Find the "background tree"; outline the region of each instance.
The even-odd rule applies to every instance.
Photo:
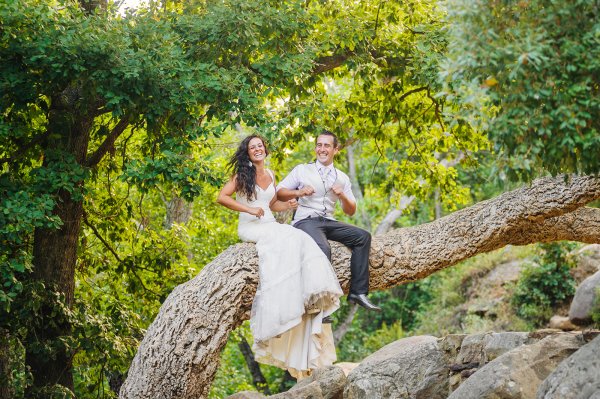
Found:
[[[544,1],[510,2],[481,1],[475,2],[452,0],[446,2],[449,25],[449,53],[442,72],[450,98],[460,103],[463,116],[470,125],[490,132],[496,151],[505,151],[507,156],[498,159],[508,166],[509,173],[514,177],[529,179],[546,171],[555,174],[565,172],[598,173],[600,161],[596,155],[600,148],[599,122],[600,108],[600,39],[598,35],[600,10],[597,1]]]
[[[118,166],[120,178],[137,185],[143,194],[152,187],[167,182],[184,198],[191,199],[199,193],[203,182],[216,183],[215,175],[209,172],[210,163],[190,156],[191,149],[223,131],[223,123],[212,123],[216,116],[235,115],[230,124],[242,118],[253,123],[260,121],[258,98],[264,89],[263,78],[272,83],[292,78],[292,74],[311,67],[296,44],[306,22],[301,9],[292,3],[267,6],[243,1],[197,8],[194,15],[159,14],[151,10],[123,17],[115,15],[114,10],[68,1],[59,3],[34,1],[2,3],[0,10],[3,22],[0,69],[2,73],[2,109],[0,131],[3,137],[0,152],[2,191],[2,326],[24,344],[26,361],[34,388],[27,395],[48,395],[49,390],[73,389],[71,366],[73,356],[81,348],[74,330],[75,276],[83,222],[108,249],[116,238],[106,233],[106,224],[132,215],[132,199],[116,200],[110,190],[104,198],[90,198],[90,183],[106,173],[109,181]],[[137,273],[148,253],[142,248],[141,254],[128,257],[111,250],[119,265],[116,271],[129,270],[143,288],[145,284]],[[112,208],[112,217],[96,226],[96,206]],[[121,160],[102,163],[108,155],[113,158],[118,147]],[[283,63],[269,47],[288,54]],[[138,231],[148,227],[142,213]],[[275,17],[283,7],[286,12]]]
[[[28,0],[0,4],[2,27],[0,34],[0,263],[2,278],[0,336],[6,336],[11,355],[0,362],[18,371],[10,375],[17,396],[48,395],[74,386],[78,395],[115,396],[139,340],[171,289],[190,278],[236,238],[229,214],[211,205],[216,187],[223,180],[227,146],[239,139],[234,126],[264,133],[274,147],[273,167],[282,174],[294,163],[311,159],[313,145],[307,140],[323,127],[333,129],[354,152],[358,183],[366,197],[364,209],[376,224],[404,198],[414,198],[402,222],[412,226],[434,219],[434,193],[439,191],[443,214],[513,186],[501,177],[506,173],[531,178],[549,171],[598,171],[585,149],[597,149],[597,57],[597,8],[585,2],[519,3],[482,2],[473,7],[463,2],[446,2],[449,20],[436,1],[359,3],[342,0],[324,2],[190,1],[153,2],[148,9],[120,16],[110,3]],[[545,62],[507,63],[518,54],[509,35],[543,49]],[[171,225],[166,204],[195,199],[192,219]],[[555,82],[556,92],[551,109],[533,95],[545,82]],[[567,155],[573,159],[552,170],[541,141],[547,140],[555,160]],[[527,240],[563,237],[540,227],[540,222]],[[445,60],[448,45],[450,58],[444,65],[444,86],[438,81],[438,65]],[[564,18],[567,11],[579,17],[579,30]],[[567,129],[561,128],[561,115],[573,116]],[[485,169],[467,171],[483,156]],[[569,218],[570,227],[580,220],[585,211]],[[402,329],[389,327],[386,336],[402,334]],[[393,311],[375,323],[391,323]],[[74,362],[75,382],[70,379],[70,362]],[[518,121],[516,130],[499,128]],[[394,278],[385,284],[398,284],[404,277]],[[490,25],[494,34],[481,40]],[[561,108],[549,120],[544,114]],[[498,176],[498,185],[486,176]],[[484,14],[493,9],[494,20]]]

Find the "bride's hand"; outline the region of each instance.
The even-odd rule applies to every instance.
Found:
[[[252,215],[257,217],[258,218],[262,218],[260,217],[264,216],[264,211],[262,208],[258,207],[251,207],[250,209],[249,207],[248,213]]]
[[[296,199],[291,199],[287,201],[290,210],[291,209],[296,210],[298,207],[298,203]]]

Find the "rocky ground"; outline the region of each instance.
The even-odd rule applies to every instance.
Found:
[[[454,399],[493,399],[497,398],[534,399],[600,399],[600,331],[590,327],[592,309],[600,284],[600,245],[588,245],[578,250],[578,266],[572,272],[579,286],[570,306],[561,308],[550,322],[551,328],[530,332],[488,332],[472,334],[451,334],[441,337],[423,335],[404,338],[385,346],[357,364],[342,363],[317,371],[311,376],[297,383],[290,391],[271,396],[270,398],[292,398],[373,399],[377,398]],[[490,321],[495,328],[503,325],[509,284],[517,280],[522,266],[522,261],[503,262],[481,275],[475,276],[469,287],[471,293],[466,302],[455,309],[456,314],[472,314]],[[259,392],[241,392],[229,397],[237,399],[264,398]]]

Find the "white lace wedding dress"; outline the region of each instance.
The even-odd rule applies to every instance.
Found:
[[[247,213],[240,213],[238,229],[239,237],[244,241],[255,242],[259,257],[259,285],[253,302],[250,323],[254,339],[253,349],[257,361],[286,369],[297,379],[310,374],[310,370],[332,364],[336,359],[335,348],[330,324],[322,323],[322,318],[332,313],[339,308],[339,297],[343,294],[336,276],[327,258],[311,237],[302,231],[289,225],[277,223],[269,208],[269,204],[276,192],[273,181],[265,190],[256,184],[256,199],[249,201],[241,195],[237,196],[237,201],[252,207],[261,207],[265,214],[260,219]]]

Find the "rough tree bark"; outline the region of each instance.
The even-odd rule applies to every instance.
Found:
[[[11,351],[10,338],[8,331],[0,328],[0,399],[12,399],[14,396],[14,389],[10,358]]]
[[[568,180],[560,177],[538,179],[529,186],[509,192],[454,213],[430,223],[406,229],[398,229],[374,238],[370,257],[371,273],[370,288],[378,290],[419,279],[477,254],[491,251],[509,244],[520,245],[543,241],[569,240],[600,244],[600,209],[584,208],[586,204],[600,197],[600,179],[588,176],[574,176]],[[147,332],[133,361],[120,394],[122,399],[143,398],[206,398],[218,367],[220,353],[227,340],[229,333],[248,317],[251,304],[257,285],[257,256],[253,244],[243,243],[230,247],[205,267],[196,278],[177,287],[166,300]],[[333,245],[334,267],[343,288],[347,291],[350,274],[348,249],[340,245]]]
[[[58,200],[53,213],[59,217],[62,222],[60,229],[50,229],[36,228],[34,233],[33,250],[33,278],[42,282],[47,289],[56,289],[64,295],[66,305],[71,308],[74,300],[75,272],[79,236],[83,213],[83,205],[81,199],[77,199],[64,188],[56,193]],[[85,164],[93,118],[90,111],[84,112],[75,111],[75,101],[79,94],[79,88],[70,88],[52,98],[49,116],[48,131],[57,138],[49,138],[44,144],[44,152],[61,151],[72,156],[79,165]],[[32,388],[58,384],[73,390],[72,363],[72,354],[67,352],[65,348],[58,348],[53,356],[28,346],[26,352],[26,361],[34,377]],[[53,319],[53,310],[43,308],[41,312],[45,319],[42,328],[35,328],[27,332],[40,341],[46,343],[57,339],[61,336],[70,335],[72,327],[66,322],[57,322]],[[44,158],[44,167],[48,167],[48,159]]]

